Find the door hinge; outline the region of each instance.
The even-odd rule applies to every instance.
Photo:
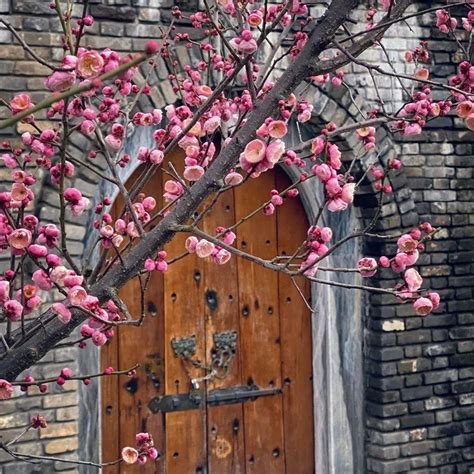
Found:
[[[210,390],[207,394],[206,402],[204,396],[200,392],[196,393],[195,391],[187,393],[157,397],[152,398],[148,404],[149,409],[153,413],[163,412],[161,413],[189,410],[203,408],[205,404],[210,406],[229,404],[242,403],[266,396],[278,395],[282,393],[281,389],[277,388],[265,389],[260,389],[255,385],[244,385],[221,389]]]

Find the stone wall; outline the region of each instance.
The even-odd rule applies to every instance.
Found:
[[[467,473],[474,462],[474,332],[473,300],[474,224],[474,181],[472,177],[472,136],[456,118],[446,117],[435,120],[421,137],[397,142],[385,141],[390,153],[398,152],[406,167],[393,180],[394,192],[382,209],[385,218],[379,232],[393,233],[426,220],[443,228],[422,257],[422,273],[428,286],[442,293],[442,305],[435,314],[424,319],[413,315],[410,307],[381,296],[372,296],[365,315],[366,427],[366,471],[377,473],[407,472],[440,473]],[[74,455],[78,445],[78,393],[76,384],[69,382],[62,388],[56,388],[50,395],[21,394],[1,405],[0,427],[3,439],[8,441],[28,423],[29,417],[39,411],[47,416],[50,423],[47,431],[28,433],[19,448],[33,454]],[[116,0],[91,3],[91,13],[97,18],[87,43],[96,48],[110,47],[122,52],[142,50],[144,41],[157,35],[157,21],[169,19],[170,0]],[[60,27],[48,6],[48,1],[0,0],[0,15],[5,16],[42,58],[56,60],[62,58],[62,50],[55,45],[59,44]],[[402,60],[404,51],[415,46],[419,37],[429,39],[435,65],[433,70],[437,78],[442,79],[455,72],[454,62],[459,58],[458,45],[432,28],[428,18],[409,20],[414,34],[403,23],[390,30],[384,44],[396,70],[412,74],[413,68]],[[0,27],[0,97],[6,99],[16,92],[30,91],[35,101],[39,101],[44,91],[43,80],[48,70],[32,61],[6,30]],[[355,106],[341,90],[331,90],[331,101],[315,94],[315,122],[349,120]],[[52,376],[65,364],[77,371],[77,349],[61,348],[48,354],[31,372],[36,376]],[[355,66],[352,76],[347,76],[356,93],[355,99],[358,106],[368,108],[376,99],[370,77],[361,67]],[[0,453],[0,473],[76,471],[70,464],[32,465],[15,462]],[[177,99],[164,79],[167,73],[164,69],[152,78],[154,103],[160,107]],[[58,204],[47,183],[42,183],[42,196],[36,213],[42,220],[57,219]],[[402,104],[402,90],[397,82],[385,79],[378,82],[381,98]],[[74,254],[77,258],[82,254],[85,222],[67,223]],[[370,217],[374,201],[372,188],[368,182],[357,202],[362,219]],[[378,64],[385,64],[385,52],[379,48],[365,53],[364,60]],[[79,186],[92,198],[96,183],[92,176],[81,175]],[[371,242],[365,251],[372,255],[388,253],[394,249]],[[74,152],[83,153],[87,143],[77,140]],[[379,284],[390,284],[392,275],[383,272]],[[432,6],[432,2],[427,1],[411,6],[412,10]],[[178,2],[184,8],[194,8],[193,0]],[[1,130],[0,140],[13,134],[14,130]],[[180,50],[182,62],[186,62],[187,51]],[[5,180],[8,174],[1,170],[0,179]],[[382,144],[383,134],[381,130],[378,142]]]

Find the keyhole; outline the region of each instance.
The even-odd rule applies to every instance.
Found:
[[[125,388],[130,394],[134,394],[137,392],[138,388],[138,379],[136,378],[132,378],[125,384]]]
[[[157,308],[154,302],[149,302],[147,305],[147,310],[149,314],[153,317],[156,317],[157,315]]]
[[[215,311],[217,309],[218,305],[218,300],[216,292],[213,290],[207,290],[205,296],[207,305],[211,311]]]

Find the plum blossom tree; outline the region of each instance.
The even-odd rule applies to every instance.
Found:
[[[353,173],[355,160],[364,163],[377,150],[376,127],[383,126],[392,133],[408,136],[420,134],[428,122],[453,111],[464,120],[466,127],[474,131],[473,1],[466,1],[407,14],[410,0],[381,0],[377,6],[366,10],[366,24],[348,24],[352,12],[360,3],[356,0],[333,0],[320,18],[311,17],[308,6],[300,0],[266,3],[204,0],[204,9],[189,16],[192,26],[203,33],[199,41],[180,31],[174,23],[185,15],[175,6],[171,23],[160,28],[156,40],[147,43],[143,52],[123,56],[109,49],[98,51],[81,46],[93,19],[85,7],[82,17],[73,19],[70,0],[65,7],[57,0],[49,6],[56,11],[63,29],[62,42],[64,56],[60,64],[50,64],[33,52],[8,22],[0,19],[33,58],[51,70],[44,84],[50,95],[36,105],[26,91],[1,104],[9,109],[10,116],[0,122],[0,129],[22,121],[33,130],[1,145],[1,161],[11,172],[11,188],[0,193],[0,247],[10,255],[9,265],[0,276],[0,313],[7,329],[0,337],[0,399],[11,398],[15,384],[25,391],[36,385],[43,392],[52,384],[74,379],[88,385],[94,376],[135,376],[136,367],[106,370],[97,374],[74,374],[66,366],[57,377],[41,380],[17,377],[79,327],[81,338],[70,344],[101,346],[114,336],[114,328],[121,325],[141,325],[146,314],[131,315],[117,291],[131,279],[139,279],[143,293],[152,272],[166,272],[170,265],[191,253],[222,266],[235,256],[295,278],[302,275],[314,282],[389,294],[412,304],[416,314],[426,316],[439,306],[439,295],[426,288],[415,266],[426,242],[438,231],[426,222],[402,235],[383,236],[371,233],[379,214],[370,225],[334,242],[332,229],[321,224],[322,211],[343,212],[352,204],[360,182]],[[294,93],[300,83],[348,87],[343,69],[353,63],[364,67],[373,76],[395,76],[406,93],[404,106],[394,113],[387,112],[384,102],[349,127],[329,122],[310,141],[290,150],[284,140],[291,124],[308,122],[313,108],[303,93]],[[442,83],[429,79],[429,46],[425,41],[404,56],[413,66],[413,75],[398,74],[387,59],[387,67],[367,63],[358,58],[367,48],[379,47],[384,34],[392,25],[421,14],[431,14],[438,30],[447,35],[456,35],[461,28],[470,33],[469,45],[460,44],[465,56],[458,66],[458,73]],[[270,215],[298,194],[298,186],[309,179],[321,182],[322,205],[304,240],[291,256],[264,259],[233,247],[236,227],[259,212]],[[224,193],[278,166],[298,168],[299,178],[286,189],[273,190],[267,201],[231,227],[218,227],[212,235],[199,228],[203,217]],[[82,167],[115,186],[124,204],[117,218],[111,215],[112,196],[102,196],[95,209],[97,263],[78,266],[68,251],[65,216],[79,216],[90,209],[91,203],[70,181]],[[181,100],[181,105],[169,105],[163,110],[136,110],[140,96],[152,93],[149,84],[136,80],[138,67],[144,62],[157,69],[161,57],[172,72],[167,79]],[[348,240],[366,237],[395,240],[397,247],[395,255],[362,258],[355,268],[325,268],[325,259]],[[33,189],[38,168],[49,174],[60,200],[60,220],[54,224],[44,224],[27,211],[36,199]],[[374,277],[381,267],[389,269],[400,277],[394,288],[332,282],[317,277],[320,271],[350,271],[364,278]],[[135,447],[125,447],[118,462],[143,463],[158,456],[150,433],[138,433]],[[381,204],[391,191],[390,173],[403,165],[394,158],[386,165],[365,166]],[[123,152],[132,129],[145,126],[156,143],[153,148],[141,147],[135,157]],[[158,209],[156,199],[141,192],[154,173],[167,173],[170,178],[164,185],[165,208]],[[175,44],[199,48],[201,59],[177,72]],[[350,163],[345,163],[335,137],[354,133],[361,146]],[[117,170],[136,160],[142,163],[141,173],[132,187],[126,187]],[[72,156],[67,147],[75,133],[88,137],[92,148],[80,158]],[[189,234],[182,255],[168,255],[163,248],[178,233]],[[184,151],[184,171],[180,173],[168,162],[168,153],[177,147]],[[34,115],[44,109],[55,127],[41,130]],[[19,437],[0,447],[18,459],[43,457],[16,453],[14,446]],[[461,23],[450,15],[450,8],[463,5],[466,11]],[[46,426],[46,419],[35,416],[26,431]],[[263,64],[257,60],[267,42],[274,48]],[[290,56],[293,66],[284,72],[276,72],[283,59]],[[209,195],[214,199],[195,219],[192,215]],[[444,100],[434,100],[433,89],[444,92]],[[245,90],[236,97],[232,89],[244,83]],[[98,159],[106,163],[107,173],[97,166]]]

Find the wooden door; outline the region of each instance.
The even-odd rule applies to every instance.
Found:
[[[191,255],[171,265],[165,275],[154,274],[144,302],[148,314],[141,328],[122,327],[101,352],[101,365],[125,368],[137,363],[143,365],[135,381],[106,377],[102,383],[102,443],[103,463],[118,458],[122,446],[133,446],[135,433],[148,430],[153,436],[160,453],[157,462],[139,466],[119,465],[105,469],[106,473],[226,474],[310,474],[314,472],[314,440],[313,429],[311,323],[310,313],[294,285],[287,277],[234,257],[226,265],[220,266]],[[291,199],[270,218],[261,212],[238,227],[236,247],[264,258],[293,253],[305,238],[308,224],[299,199]],[[217,226],[230,226],[267,200],[272,189],[282,190],[290,183],[283,170],[277,169],[224,194],[217,205],[206,215],[201,228],[213,235]],[[120,293],[134,315],[139,315],[140,301],[138,284],[134,282],[127,285]],[[157,175],[145,191],[161,202],[164,178]],[[166,248],[170,258],[183,252],[186,235],[178,235]],[[212,367],[217,367],[218,376],[192,384],[190,379],[208,376]],[[309,285],[303,280],[297,282],[305,295],[309,297]],[[187,344],[189,351],[185,356],[175,356]],[[179,167],[182,157],[174,155],[175,166]]]

